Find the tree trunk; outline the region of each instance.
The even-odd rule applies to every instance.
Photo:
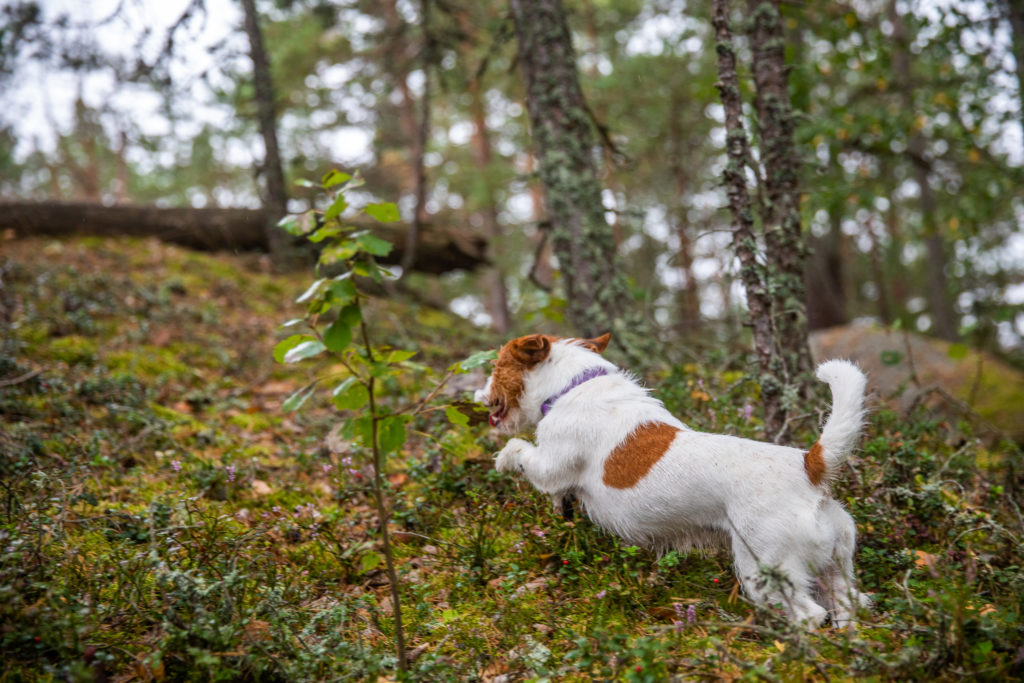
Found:
[[[811,373],[811,358],[809,350],[803,275],[806,252],[801,225],[799,189],[799,162],[793,139],[794,120],[788,88],[788,72],[785,62],[785,41],[779,0],[748,0],[753,77],[755,85],[755,106],[758,116],[761,157],[765,171],[764,190],[766,201],[762,217],[767,264],[765,284],[773,296],[773,322],[784,373],[779,379],[787,385],[796,387],[800,396],[807,398],[813,395],[815,383]]]
[[[1010,25],[1013,52],[1016,64],[1015,69],[1018,82],[1018,91],[1019,113],[1022,130],[1024,130],[1024,0],[1004,0],[1006,16]]]
[[[740,277],[744,287],[753,331],[755,353],[758,359],[766,431],[773,436],[783,430],[786,423],[786,416],[782,401],[782,392],[780,360],[775,351],[776,341],[772,325],[772,301],[766,286],[764,265],[757,260],[759,249],[755,233],[754,215],[747,186],[745,171],[750,155],[749,143],[742,120],[742,102],[736,67],[736,61],[727,0],[714,0],[712,22],[715,32],[719,80],[716,84],[725,112],[727,164],[723,174],[734,224],[733,231],[733,246],[740,264]]]
[[[277,121],[275,96],[269,58],[264,45],[254,0],[240,0],[244,13],[244,29],[250,44],[250,55],[253,65],[253,82],[259,130],[264,143],[265,154],[261,169],[265,187],[264,203],[269,215],[269,220],[265,228],[272,254],[280,265],[291,266],[300,258],[293,239],[288,233],[277,227],[277,221],[287,213],[288,195],[277,136]]]
[[[928,179],[930,164],[926,157],[926,143],[919,130],[910,135],[906,152],[913,169],[913,177],[919,189],[922,231],[927,253],[925,267],[927,278],[926,294],[933,323],[932,331],[936,336],[949,341],[957,340],[957,319],[950,294],[945,270],[947,265],[944,242],[936,216],[936,199]],[[909,111],[913,111],[910,58],[907,49],[910,39],[906,27],[895,0],[890,0],[888,10],[889,18],[894,27],[893,34],[894,45],[893,54],[894,76]]]
[[[484,225],[484,230],[493,251],[494,244],[501,236],[501,227],[497,202],[488,172],[492,161],[492,150],[486,120],[486,113],[478,79],[473,79],[469,84],[470,112],[474,125],[474,131],[471,139],[474,161],[481,176],[481,181],[484,185],[484,201],[479,213]],[[496,262],[485,274],[488,284],[486,306],[492,322],[492,326],[499,334],[505,334],[511,327],[511,320],[509,311],[508,294],[501,266]]]
[[[690,234],[691,228],[686,205],[680,202],[675,211],[675,230],[680,243],[676,262],[683,274],[684,280],[683,288],[678,297],[678,327],[682,335],[691,335],[699,332],[702,325],[700,306],[700,288],[694,273],[693,241]],[[691,180],[684,162],[688,155],[684,140],[680,117],[677,112],[683,110],[684,102],[674,101],[669,114],[668,127],[671,157],[669,162],[676,188],[676,197],[681,198],[686,196]]]
[[[11,230],[18,237],[59,237],[88,235],[110,237],[151,237],[197,250],[267,251],[269,247],[266,225],[276,217],[266,209],[166,208],[132,205],[106,206],[92,203],[34,202],[0,202],[0,232]],[[420,272],[436,274],[458,269],[473,269],[488,263],[485,256],[486,242],[480,236],[461,228],[426,225],[413,267]],[[390,264],[400,263],[404,253],[407,225],[369,223],[356,225],[392,242],[393,250],[382,262]]]
[[[426,219],[427,184],[425,157],[430,134],[431,104],[431,86],[430,69],[432,65],[433,47],[429,24],[431,0],[421,0],[420,4],[422,37],[423,42],[420,62],[424,80],[423,91],[420,101],[419,121],[415,131],[413,168],[415,180],[415,201],[413,215],[406,241],[405,255],[402,262],[403,272],[407,272],[415,261],[420,232]],[[411,95],[407,87],[402,91],[407,98]],[[412,102],[408,99],[408,106],[412,108]]]
[[[845,324],[849,321],[846,311],[846,298],[844,290],[841,249],[842,238],[841,225],[841,212],[836,206],[829,209],[829,231],[820,238],[810,237],[810,254],[805,263],[804,277],[807,305],[807,321],[809,330],[816,330]]]
[[[552,243],[563,275],[568,317],[577,334],[589,336],[611,331],[619,346],[637,363],[649,358],[644,350],[652,347],[652,336],[645,321],[631,298],[619,268],[612,232],[605,218],[600,184],[595,160],[596,144],[579,82],[571,38],[561,0],[510,0],[518,42],[518,58],[523,71],[535,153],[538,157],[540,177],[545,188]]]

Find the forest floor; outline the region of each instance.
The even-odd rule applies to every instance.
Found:
[[[276,363],[271,352],[311,274],[267,275],[259,258],[201,255],[152,241],[11,241],[0,244],[0,680],[396,680],[392,611],[387,575],[383,571],[367,456],[332,432],[339,419],[332,406],[310,403],[301,413],[281,410],[285,398],[311,379],[309,367]],[[568,522],[526,483],[493,471],[492,456],[502,443],[485,426],[459,426],[446,418],[445,403],[469,396],[441,392],[409,427],[410,437],[386,466],[412,680],[1003,679],[1024,675],[1024,522],[1019,505],[1023,481],[1019,447],[1006,443],[985,445],[968,423],[943,420],[922,411],[906,417],[875,411],[859,450],[834,486],[858,524],[859,547],[855,564],[874,605],[854,632],[824,628],[812,634],[755,610],[738,589],[727,552],[656,555],[620,542],[580,517]],[[649,378],[657,396],[693,428],[761,438],[756,389],[740,348],[701,352],[701,362],[662,369]],[[411,303],[376,300],[364,315],[378,343],[417,351],[416,367],[394,383],[385,401],[416,401],[427,397],[447,366],[501,341],[457,318]],[[812,424],[795,435],[808,446],[816,437]]]

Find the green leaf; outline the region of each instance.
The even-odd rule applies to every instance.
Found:
[[[359,235],[357,239],[357,243],[362,250],[373,255],[382,257],[387,255],[392,250],[393,246],[390,242],[367,232]]]
[[[316,339],[310,335],[300,334],[296,334],[288,337],[275,345],[273,352],[273,356],[278,363],[283,363],[285,354],[286,354],[301,343]]]
[[[377,221],[386,223],[400,221],[400,214],[396,205],[392,202],[370,203],[364,209],[365,212]]]
[[[342,214],[348,206],[348,202],[344,194],[339,193],[332,203],[325,212],[324,216],[325,220],[331,220]]]
[[[319,186],[314,182],[307,179],[302,178],[295,181],[295,184],[301,187],[312,188],[318,188]]]
[[[454,368],[456,372],[461,373],[469,372],[488,363],[497,357],[497,350],[491,350],[477,351],[465,359],[455,364]]]
[[[315,392],[316,384],[302,388],[291,395],[282,403],[282,410],[286,412],[290,412],[298,410],[308,399]]]
[[[378,426],[378,443],[382,455],[386,455],[391,452],[396,450],[402,446],[406,439],[406,433],[405,426],[406,418],[403,416],[389,416],[379,421]]]
[[[967,357],[969,350],[968,345],[961,343],[952,343],[947,350],[947,355],[950,359],[957,360],[962,360]]]
[[[380,554],[374,551],[370,551],[361,556],[359,563],[359,569],[361,573],[366,573],[375,569],[383,563],[384,559]]]
[[[353,273],[361,277],[367,277],[373,279],[377,284],[381,283],[384,276],[391,277],[390,272],[383,270],[374,261],[359,261],[352,264],[352,269]]]
[[[369,396],[366,387],[354,377],[349,377],[337,386],[332,393],[332,401],[337,409],[342,410],[357,410],[367,403]]]
[[[277,225],[293,235],[303,235],[316,228],[318,223],[315,211],[308,211],[299,215],[287,215],[278,221]]]
[[[348,440],[355,441],[367,448],[371,447],[372,441],[371,428],[372,422],[369,416],[356,418],[347,420],[343,425],[340,431],[341,436]]]
[[[324,343],[329,350],[336,352],[341,352],[348,348],[351,343],[352,337],[352,332],[351,325],[347,324],[340,316],[328,327],[324,333]]]
[[[445,413],[447,418],[452,424],[463,427],[467,426],[469,423],[469,417],[461,412],[456,406],[450,405],[445,407]]]
[[[324,175],[321,181],[321,186],[326,189],[346,182],[351,179],[352,175],[332,169]]]
[[[280,325],[281,328],[286,328],[295,326],[301,324],[305,322],[305,318],[294,318],[285,322]]]
[[[400,363],[413,357],[418,352],[414,351],[396,349],[389,351],[384,362],[391,363]]]
[[[331,225],[322,227],[309,236],[308,240],[314,243],[318,243],[327,238],[336,236],[342,233],[342,229],[336,225]]]
[[[343,276],[339,276],[327,287],[331,297],[331,303],[336,306],[346,306],[357,298],[357,290],[354,282],[348,277],[351,273],[347,273]]]
[[[287,215],[279,220],[276,225],[291,234],[294,235],[300,234],[299,231],[298,223],[295,216]]]
[[[361,319],[361,310],[358,303],[354,303],[346,306],[339,312],[338,320],[342,321],[342,323],[350,328],[359,323]]]
[[[888,366],[893,366],[898,364],[902,361],[903,357],[902,353],[890,350],[881,352],[880,359],[883,365]]]
[[[304,303],[319,295],[321,291],[329,280],[326,278],[320,278],[313,282],[305,292],[300,297],[296,299],[296,303]]]
[[[341,242],[329,245],[321,251],[318,262],[322,265],[329,265],[334,263],[352,258],[358,251],[357,247],[352,240],[345,240]]]
[[[293,363],[316,356],[325,350],[326,346],[318,340],[303,341],[285,353],[283,359],[283,363]]]

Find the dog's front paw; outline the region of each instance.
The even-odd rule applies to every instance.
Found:
[[[496,457],[495,462],[495,467],[498,472],[513,472],[519,470],[519,457],[525,447],[529,447],[529,443],[521,439],[511,439]]]

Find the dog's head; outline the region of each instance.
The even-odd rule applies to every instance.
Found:
[[[510,435],[540,420],[540,404],[555,392],[577,372],[576,366],[588,362],[578,354],[594,355],[602,353],[608,345],[610,333],[593,339],[566,339],[544,334],[533,334],[511,340],[500,349],[496,360],[492,361],[494,369],[484,388],[475,392],[475,400],[490,409],[489,421],[492,427]],[[559,360],[566,360],[565,368],[560,372],[552,365]],[[545,381],[538,381],[543,375]]]

